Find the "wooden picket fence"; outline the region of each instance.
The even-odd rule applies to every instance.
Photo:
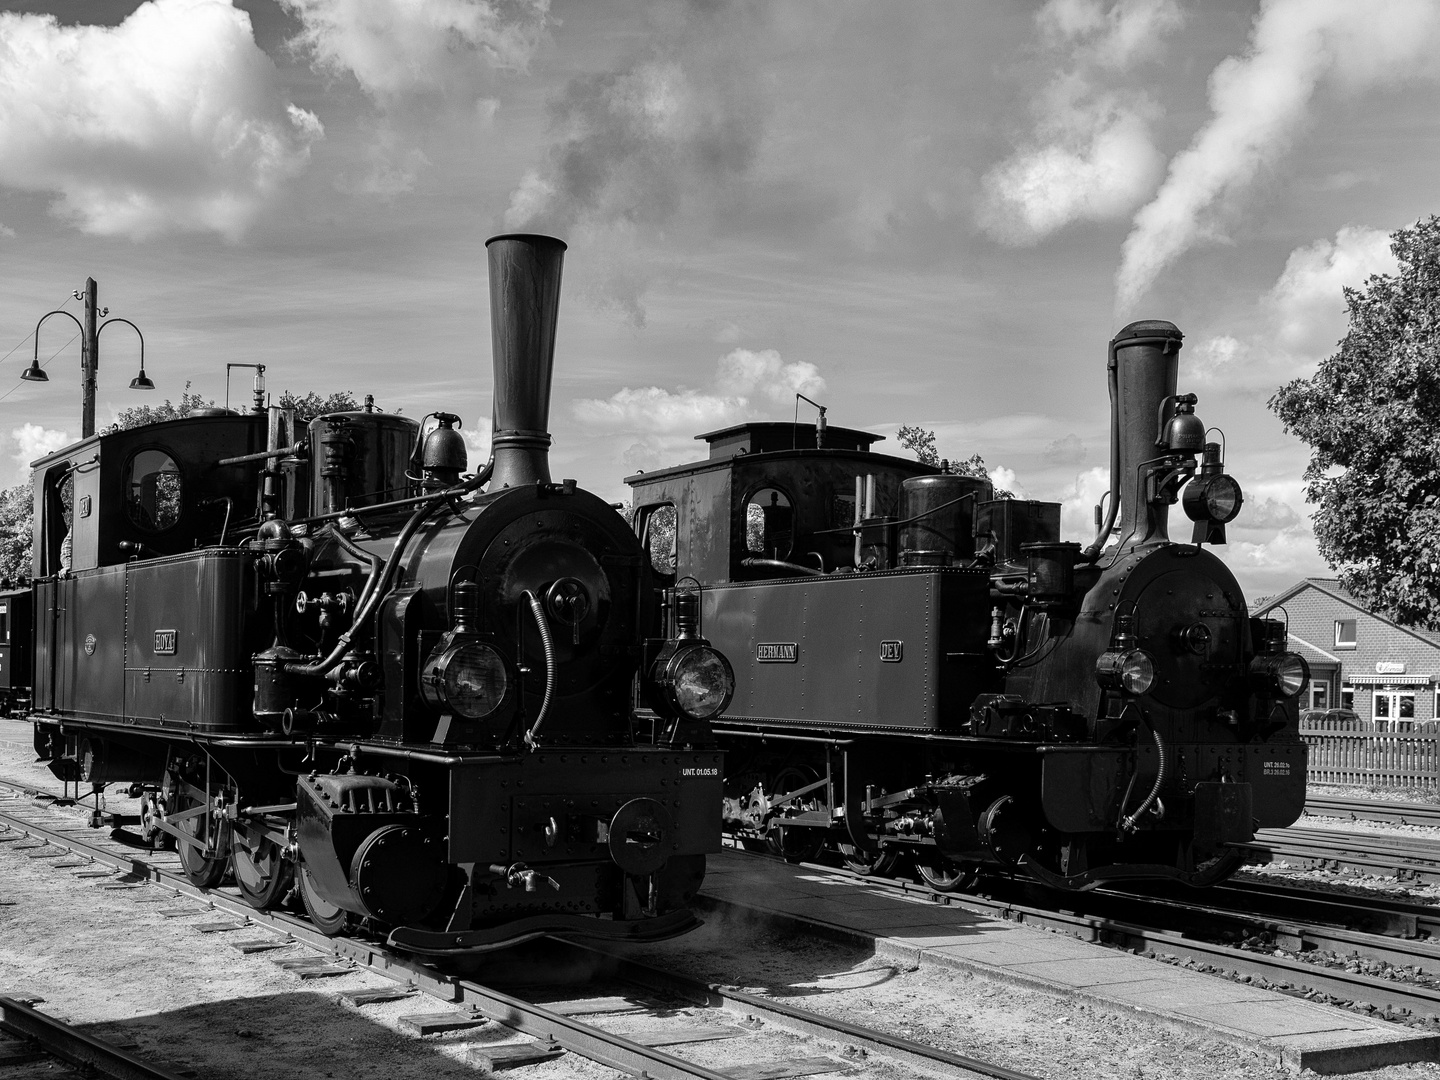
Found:
[[[1405,731],[1377,731],[1373,722],[1334,719],[1301,721],[1300,734],[1309,747],[1308,781],[1312,783],[1348,786],[1392,787],[1433,791],[1440,790],[1440,733],[1433,730]]]

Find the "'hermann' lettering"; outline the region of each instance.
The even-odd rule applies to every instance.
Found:
[[[756,661],[763,663],[796,663],[798,658],[798,644],[793,642],[782,642],[778,643],[756,643]]]

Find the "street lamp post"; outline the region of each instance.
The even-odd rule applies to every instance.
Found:
[[[130,388],[136,390],[154,390],[154,384],[146,375],[144,368],[144,339],[138,327],[127,319],[117,317],[97,325],[97,284],[93,278],[87,278],[83,296],[77,289],[76,298],[85,302],[84,323],[69,311],[57,309],[43,315],[37,323],[35,333],[35,352],[32,364],[21,376],[23,381],[48,382],[49,377],[38,363],[38,335],[41,324],[52,315],[60,314],[72,319],[81,330],[82,406],[82,438],[87,438],[95,434],[95,409],[98,366],[98,340],[100,331],[113,322],[122,322],[132,327],[140,338],[140,369],[136,378],[131,381]],[[102,316],[108,313],[108,308],[98,313]]]

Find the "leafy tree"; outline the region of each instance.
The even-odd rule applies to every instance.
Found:
[[[286,391],[276,403],[283,408],[295,408],[297,417],[308,419],[334,412],[358,411],[361,407],[353,393],[346,391],[337,392],[322,398],[318,393],[311,391],[302,396],[298,396]]]
[[[213,400],[207,402],[199,395],[190,392],[191,382],[187,380],[179,402],[175,403],[168,399],[160,406],[141,405],[122,410],[117,416],[115,423],[103,429],[100,434],[107,434],[184,417],[199,409],[216,407]]]
[[[902,448],[913,452],[919,461],[938,468],[940,460],[936,446],[936,437],[933,431],[910,425],[905,425],[900,427],[897,433],[897,440]]]
[[[30,578],[32,551],[32,494],[29,485],[22,484],[0,492],[0,586],[15,587],[27,585]]]
[[[1344,289],[1350,325],[1336,352],[1308,379],[1297,379],[1280,388],[1268,403],[1288,431],[1310,445],[1313,453],[1305,472],[1307,501],[1318,505],[1313,521],[1319,552],[1339,574],[1342,586],[1377,611],[1405,624],[1440,628],[1440,428],[1436,427],[1440,401],[1440,218],[1434,216],[1391,234],[1391,247],[1400,267],[1397,275],[1372,275],[1361,288]]]
[[[897,440],[901,447],[914,453],[920,462],[938,468],[943,464],[936,447],[936,437],[933,431],[916,426],[904,425],[897,431]],[[982,455],[977,453],[966,459],[957,459],[943,462],[952,473],[986,479],[990,476]],[[1013,493],[1003,489],[995,488],[995,498],[1013,498]]]

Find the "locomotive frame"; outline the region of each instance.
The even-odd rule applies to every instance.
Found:
[[[752,423],[701,435],[711,450],[706,460],[632,476],[637,531],[667,572],[704,581],[703,626],[736,667],[738,690],[714,729],[727,754],[725,822],[743,840],[800,860],[833,843],[857,871],[887,872],[906,854],[933,887],[957,889],[984,867],[1016,868],[1053,887],[1083,890],[1113,879],[1166,878],[1203,886],[1233,873],[1255,828],[1288,826],[1303,810],[1306,749],[1298,734],[1297,694],[1309,676],[1280,622],[1251,618],[1231,571],[1202,545],[1221,543],[1244,498],[1194,411],[1195,397],[1176,393],[1181,332],[1170,323],[1149,320],[1126,326],[1110,344],[1106,361],[1112,404],[1110,509],[1090,546],[1060,541],[1060,504],[994,497],[989,481],[872,451],[878,435],[818,424]],[[1167,510],[1179,500],[1195,526],[1190,544],[1170,540]],[[673,521],[674,550],[656,550],[664,519]]]

